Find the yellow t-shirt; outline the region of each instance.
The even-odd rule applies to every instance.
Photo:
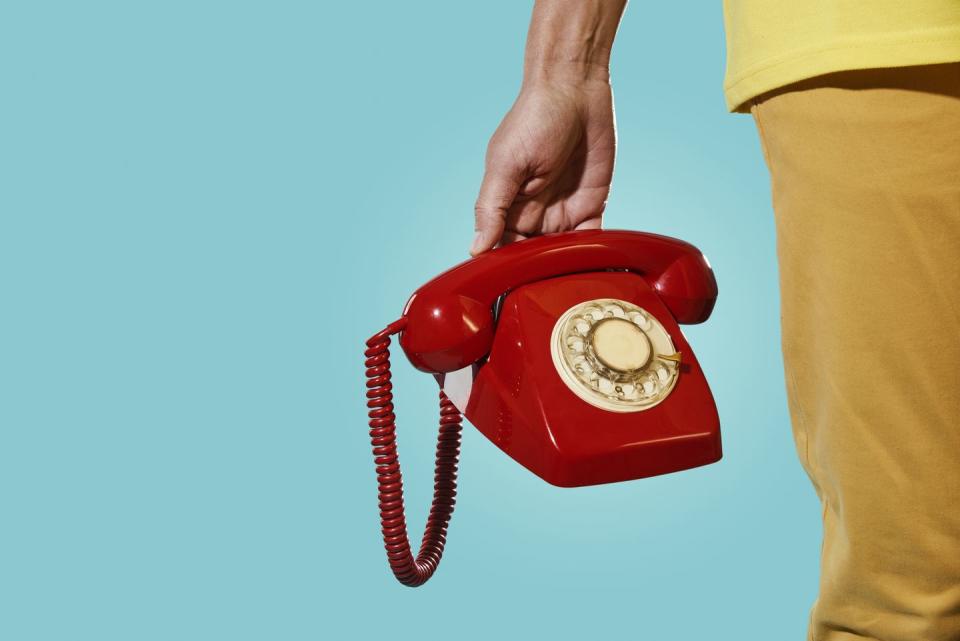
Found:
[[[952,62],[960,61],[960,0],[724,0],[724,16],[727,39],[727,65],[724,86],[727,105],[731,111],[748,111],[750,99],[762,93],[796,81],[827,73],[843,70]]]

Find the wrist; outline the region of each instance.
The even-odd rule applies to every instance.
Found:
[[[609,95],[611,91],[609,72],[605,69],[597,69],[587,68],[577,65],[564,64],[560,65],[552,64],[524,74],[520,89],[521,93],[550,92],[560,92],[567,96],[580,100],[590,100],[592,96]]]
[[[610,79],[609,64],[609,50],[603,54],[596,52],[588,55],[575,51],[560,52],[555,51],[548,55],[526,55],[524,66],[523,85],[534,85],[543,83],[576,85],[609,84]]]

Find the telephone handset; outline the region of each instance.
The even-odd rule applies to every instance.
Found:
[[[454,504],[462,415],[507,454],[552,485],[571,487],[631,480],[709,464],[721,458],[719,419],[705,376],[677,324],[701,323],[709,317],[718,293],[710,265],[696,247],[676,239],[642,232],[589,230],[546,235],[504,246],[459,264],[418,289],[407,302],[402,317],[368,340],[365,355],[370,431],[377,470],[383,535],[390,565],[399,582],[414,587],[426,582],[438,566]],[[390,335],[399,333],[403,352],[417,369],[436,375],[440,386],[440,430],[437,446],[434,499],[418,555],[412,556],[403,513],[402,481],[396,452],[389,356]]]

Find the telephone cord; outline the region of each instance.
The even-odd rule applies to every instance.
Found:
[[[436,456],[433,499],[417,558],[412,555],[405,522],[402,480],[396,444],[394,411],[389,354],[390,337],[402,331],[406,323],[405,319],[399,319],[366,341],[365,357],[368,417],[379,491],[379,505],[383,538],[389,564],[397,580],[406,586],[415,587],[424,584],[435,572],[443,553],[448,525],[454,509],[462,425],[462,415],[444,393],[440,391],[440,420]]]

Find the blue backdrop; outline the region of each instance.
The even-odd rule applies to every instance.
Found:
[[[720,3],[637,3],[627,11],[612,62],[621,147],[606,225],[676,235],[702,247],[716,269],[721,295],[711,322],[686,330],[712,383],[723,424],[725,459],[717,465],[641,482],[573,490],[552,488],[511,461],[469,426],[464,432],[461,491],[444,562],[433,581],[419,590],[402,589],[389,575],[379,537],[374,478],[363,403],[362,343],[399,314],[410,291],[466,256],[486,141],[517,92],[530,4],[502,0],[467,3],[166,2],[8,3],[0,10],[0,512],[0,637],[8,639],[376,639],[597,638],[801,640],[816,587],[821,515],[794,453],[781,376],[774,235],[766,171],[751,120],[725,113],[721,89],[724,52]],[[435,383],[399,358],[396,367],[400,443],[413,537],[418,541],[429,498],[436,422]]]

